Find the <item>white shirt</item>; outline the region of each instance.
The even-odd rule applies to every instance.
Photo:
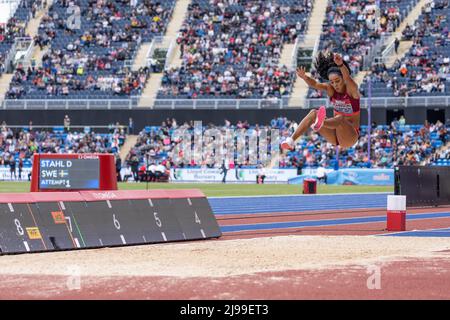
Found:
[[[165,173],[166,169],[166,167],[161,164],[155,167],[157,168],[155,170],[162,173]]]
[[[319,167],[317,170],[316,174],[318,178],[323,178],[326,174],[326,169],[323,167]]]

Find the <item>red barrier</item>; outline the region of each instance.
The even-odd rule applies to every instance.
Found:
[[[317,192],[317,180],[315,179],[304,179],[303,188],[303,193],[306,194],[316,194]]]
[[[387,231],[406,231],[406,196],[398,195],[388,195],[387,202]]]
[[[0,193],[0,203],[28,203],[33,202],[29,193]]]
[[[28,193],[28,198],[29,198],[28,202],[44,202],[65,201],[83,201],[83,199],[79,192],[43,192],[31,192],[33,193]]]
[[[41,202],[64,201],[85,201],[90,202],[94,201],[115,200],[128,200],[151,199],[169,199],[192,198],[206,198],[202,191],[195,189],[191,190],[124,190],[102,191],[88,191],[66,192],[50,192],[12,193],[0,193],[0,203],[28,203]]]
[[[153,190],[149,191],[145,190],[122,190],[118,191],[81,191],[79,192],[84,201],[92,202],[90,201],[113,200],[128,200],[151,199],[164,199],[170,198],[170,191],[162,190]]]
[[[170,198],[174,199],[181,198],[201,198],[205,197],[204,193],[200,190],[196,189],[191,189],[193,190],[168,190],[166,191],[170,194]]]

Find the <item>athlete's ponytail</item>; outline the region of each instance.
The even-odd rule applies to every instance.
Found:
[[[332,73],[333,73],[337,74],[342,77],[342,74],[339,68],[334,61],[332,52],[324,52],[320,51],[314,63],[315,70],[316,70],[322,79],[322,80],[327,81],[329,80],[328,76]],[[351,73],[351,71],[347,62],[343,61],[344,65],[348,68],[349,73]]]

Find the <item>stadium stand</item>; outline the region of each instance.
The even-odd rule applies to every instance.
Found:
[[[42,6],[42,0],[21,0],[14,14],[8,21],[5,25],[0,25],[0,75],[6,71],[7,67],[5,64],[6,63],[6,59],[13,45],[16,38],[28,36],[25,30],[28,22],[33,14],[34,15],[38,7]]]
[[[36,129],[25,126],[22,128],[16,128],[12,129],[3,123],[0,129],[0,166],[10,166],[11,162],[15,162],[17,169],[21,161],[24,168],[31,167],[32,163],[32,157],[34,153],[112,153],[117,155],[126,138],[126,134],[123,128],[112,128],[110,133],[97,133],[86,128],[83,132],[72,130],[68,131],[62,126],[55,126],[52,130],[42,129]]]
[[[7,97],[13,99],[53,99],[57,98],[72,99],[104,99],[121,98],[140,95],[148,76],[148,68],[142,68],[137,71],[130,71],[130,65],[141,41],[151,41],[152,37],[164,33],[171,16],[175,0],[161,2],[156,0],[125,1],[93,1],[83,0],[73,1],[81,10],[81,29],[71,29],[66,22],[71,14],[67,11],[73,2],[65,0],[55,1],[42,21],[35,43],[43,48],[49,45],[49,51],[43,56],[42,67],[18,68],[13,78]]]
[[[342,168],[392,168],[397,165],[448,165],[450,161],[449,147],[443,149],[450,140],[450,127],[441,123],[420,125],[408,125],[403,117],[387,125],[372,126],[371,134],[371,157],[369,162],[368,151],[368,126],[361,126],[361,138],[353,147],[336,154],[337,149],[313,131],[303,136],[297,142],[296,151],[281,155],[279,161],[279,168],[314,168],[320,166],[331,168],[338,166]],[[72,129],[68,132],[62,127],[55,127],[51,130],[38,130],[26,127],[11,129],[3,122],[0,134],[0,166],[9,167],[13,160],[16,166],[31,167],[32,156],[35,152],[44,153],[109,153],[118,154],[127,137],[123,128],[111,128],[111,133],[77,132]],[[159,126],[149,126],[140,132],[135,146],[131,149],[122,166],[130,171],[132,177],[137,181],[167,181],[169,168],[176,166],[173,161],[174,148],[180,141],[172,139],[173,130],[180,128],[175,119],[168,119]],[[246,121],[240,121],[234,125],[226,121],[224,126],[205,126],[202,131],[213,128],[222,131],[226,129],[244,129],[247,135],[257,135],[260,129],[280,129],[280,136],[289,136],[298,124],[281,117],[272,120],[270,126],[251,125]],[[217,168],[222,164],[214,162],[214,158],[204,155],[202,163],[183,163],[177,167],[200,168],[198,167]],[[238,153],[235,160],[229,164],[231,169],[235,166],[242,168],[257,168],[257,165],[250,165],[247,158],[242,164],[237,161]],[[183,123],[182,125],[192,132],[194,123]],[[148,175],[156,170],[162,170],[162,174]]]
[[[450,148],[447,147],[446,149],[435,153],[432,157],[430,157],[426,163],[427,164],[434,166],[450,166]]]
[[[180,31],[181,35],[177,40],[181,47],[183,63],[181,67],[165,71],[158,99],[213,99],[218,97],[227,99],[244,98],[257,98],[281,97],[290,94],[295,75],[285,65],[279,67],[278,63],[284,43],[292,43],[297,36],[304,33],[312,6],[312,1],[307,0],[246,1],[242,0],[193,0],[188,10],[188,16]]]
[[[377,23],[376,4],[375,0],[358,1],[354,0],[342,0],[338,1],[330,1],[327,10],[327,16],[324,21],[322,34],[320,40],[320,49],[340,52],[343,56],[343,58],[349,65],[354,76],[363,69],[364,60],[377,41],[380,41],[382,35],[392,33],[400,24],[417,2],[416,0],[398,0],[390,1],[388,0],[380,1],[380,17],[379,24]],[[319,91],[311,89],[308,93],[308,98],[324,98],[323,93]],[[316,77],[318,75],[313,72]]]
[[[397,165],[417,165],[433,157],[441,157],[434,154],[449,140],[449,127],[441,123],[421,125],[407,125],[404,116],[388,125],[374,125],[371,131],[371,157],[369,162],[368,149],[368,126],[361,126],[361,138],[353,147],[336,154],[336,149],[318,134],[311,132],[301,137],[297,142],[296,150],[280,156],[279,168],[295,168],[324,166],[329,167],[368,168],[392,168]],[[172,152],[179,141],[172,140],[172,132],[179,127],[175,119],[168,119],[159,126],[147,126],[139,135],[138,141],[127,157],[127,163],[135,162],[135,167],[141,168],[147,164],[163,164],[169,168],[174,165]],[[251,125],[246,121],[240,121],[233,125],[227,120],[224,126],[204,126],[203,130],[214,128],[222,132],[226,129],[244,129],[247,135],[257,134],[259,129],[279,129],[281,137],[290,136],[298,124],[281,117],[273,120],[269,126]],[[202,167],[219,168],[221,163],[216,163],[205,154],[202,163],[183,163],[179,166],[193,168]],[[230,168],[236,166],[243,168],[256,168],[256,165],[248,165],[248,157],[244,163],[238,163],[236,153],[235,161],[229,164]],[[182,124],[189,132],[193,132],[193,123]]]
[[[403,33],[404,40],[413,40],[413,45],[410,50],[402,60],[395,63],[392,68],[387,68],[382,64],[373,66],[371,71],[372,89],[372,96],[377,97],[402,96],[444,96],[449,95],[450,91],[449,81],[450,83],[450,11],[448,1],[433,1],[424,10],[422,14],[413,26],[406,28]],[[368,88],[367,77],[361,87],[361,90],[367,95]]]

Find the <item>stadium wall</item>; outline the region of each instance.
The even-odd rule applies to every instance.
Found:
[[[114,110],[0,110],[0,122],[4,121],[9,125],[26,125],[32,120],[34,125],[41,125],[62,126],[65,114],[69,115],[72,125],[100,125],[105,126],[118,122],[122,125],[128,125],[129,117],[133,118],[135,132],[142,130],[147,125],[159,125],[167,118],[176,118],[178,123],[194,120],[220,125],[224,125],[224,118],[234,123],[246,120],[250,123],[269,124],[271,119],[281,116],[298,121],[308,113],[310,109],[290,108],[288,109],[263,109],[193,110],[189,109],[177,110],[168,110],[164,109],[152,110],[147,109],[143,110],[136,109]],[[427,118],[427,110],[433,110],[433,108],[419,107],[409,108],[372,108],[371,120],[379,124],[388,124],[392,121],[392,117],[400,114],[404,114],[409,124],[422,124]],[[442,108],[446,122],[450,124],[450,107]],[[368,116],[366,109],[362,109],[361,124],[366,125]],[[328,115],[332,117],[332,110],[328,110]]]

